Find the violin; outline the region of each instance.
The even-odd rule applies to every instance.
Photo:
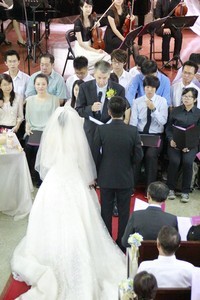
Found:
[[[134,29],[135,22],[130,19],[131,15],[132,16],[133,9],[134,5],[134,0],[132,0],[132,5],[131,7],[131,3],[129,0],[127,5],[129,6],[128,7],[129,15],[130,17],[126,18],[123,25],[123,36],[126,37],[129,32]]]
[[[102,29],[96,26],[92,30],[92,47],[95,49],[100,49],[104,50],[105,48],[105,44],[103,38],[103,33]],[[95,12],[93,13],[93,17],[95,21],[96,23],[97,21],[97,16]]]
[[[187,14],[188,10],[188,9],[183,0],[176,6],[176,7],[174,11],[174,15],[178,17],[181,16],[185,16]]]

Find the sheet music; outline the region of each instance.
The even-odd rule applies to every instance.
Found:
[[[97,124],[98,125],[102,125],[111,123],[112,119],[111,118],[108,122],[104,123],[90,116],[89,115],[89,120]]]

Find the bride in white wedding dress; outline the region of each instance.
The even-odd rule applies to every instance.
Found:
[[[36,162],[37,169],[44,180],[38,192],[31,211],[26,235],[14,251],[11,263],[13,274],[15,279],[23,281],[32,286],[30,290],[16,299],[48,300],[118,300],[118,283],[126,277],[125,256],[111,238],[101,218],[99,203],[95,190],[89,188],[96,177],[95,167],[82,126],[82,122],[76,111],[69,107],[64,107],[56,110],[48,123],[43,135]]]

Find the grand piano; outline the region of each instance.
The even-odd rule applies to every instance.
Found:
[[[35,21],[41,21],[39,22],[45,21],[46,15],[45,17],[46,12],[48,15],[48,19],[62,18],[68,16],[79,15],[79,0],[13,0],[13,7],[5,12],[4,11],[3,17],[0,12],[0,19],[15,19],[19,21],[25,21],[25,9],[26,7],[27,17],[28,20],[33,20],[33,14],[35,14]],[[93,0],[94,6],[94,11],[99,14],[103,13],[107,9],[111,3],[111,0],[105,1]],[[32,11],[35,10],[35,13]]]

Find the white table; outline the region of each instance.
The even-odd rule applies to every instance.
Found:
[[[31,178],[25,154],[23,150],[20,146],[19,141],[14,133],[14,144],[15,148],[11,149],[7,149],[6,145],[0,146],[0,211],[3,213],[14,217],[15,221],[24,217],[30,212],[32,205],[32,197],[33,187]],[[2,149],[6,151],[6,153],[2,153]]]

